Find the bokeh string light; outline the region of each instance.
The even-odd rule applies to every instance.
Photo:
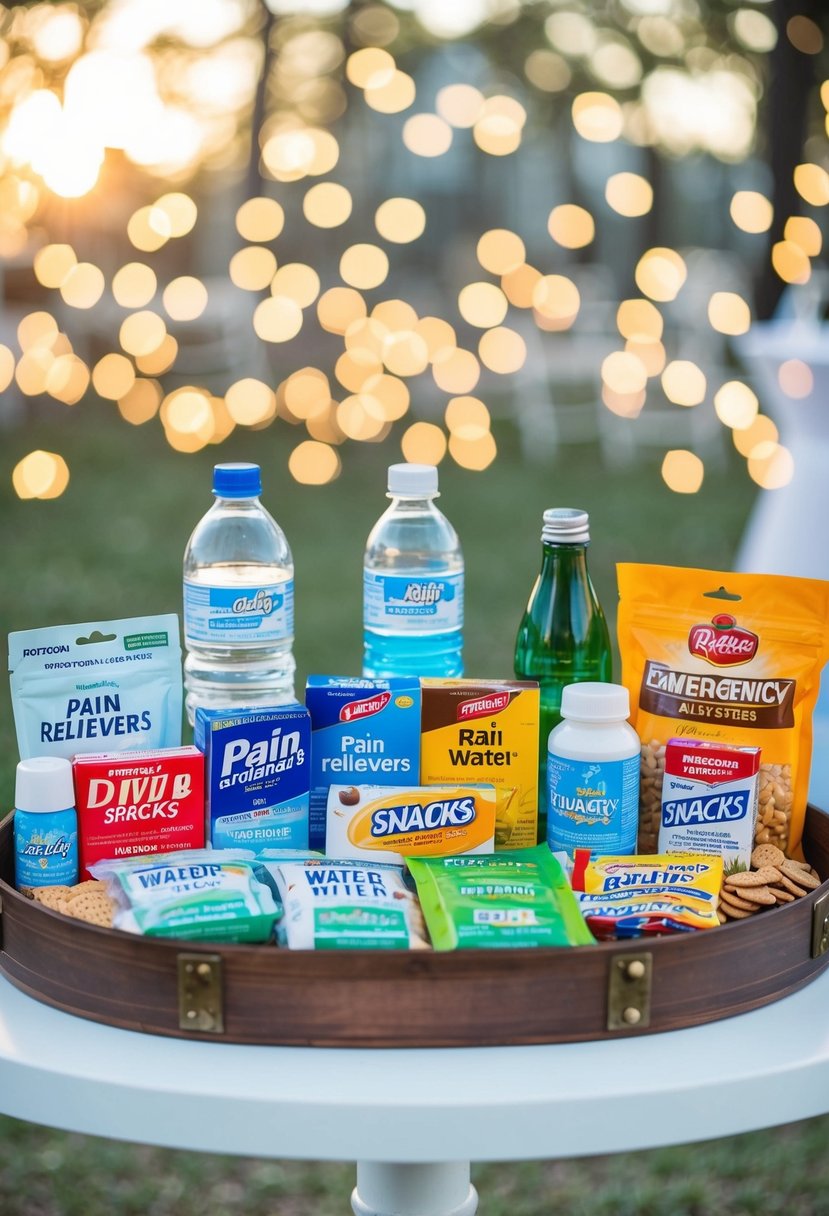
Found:
[[[653,392],[673,406],[711,411],[731,432],[753,480],[769,489],[786,484],[794,472],[790,455],[749,387],[738,380],[709,383],[704,367],[681,355],[673,307],[693,298],[697,281],[690,251],[642,242],[655,194],[635,149],[654,144],[676,156],[701,150],[730,164],[748,154],[756,117],[755,71],[747,54],[767,55],[777,32],[762,12],[740,8],[731,19],[732,61],[714,57],[697,14],[680,20],[624,0],[625,20],[599,23],[590,12],[558,7],[542,21],[545,41],[522,60],[527,91],[517,79],[458,80],[430,91],[422,85],[416,59],[391,50],[407,19],[379,3],[350,14],[351,54],[331,23],[278,22],[265,119],[257,133],[263,185],[236,208],[228,279],[250,304],[250,329],[265,350],[320,338],[334,353],[322,368],[295,367],[275,386],[249,376],[224,387],[223,397],[198,384],[164,390],[194,324],[211,323],[214,282],[187,272],[180,249],[205,220],[186,183],[199,167],[239,167],[234,128],[251,106],[258,51],[232,11],[205,10],[206,30],[124,1],[142,33],[127,47],[115,4],[91,16],[68,6],[34,5],[16,18],[13,35],[25,50],[0,137],[0,254],[14,253],[51,195],[75,200],[102,190],[112,151],[167,186],[124,215],[125,237],[136,254],[105,274],[71,237],[44,244],[33,255],[34,278],[72,313],[88,313],[110,297],[121,310],[107,351],[88,366],[46,307],[30,312],[18,327],[17,346],[0,346],[0,384],[74,406],[90,388],[135,426],[158,419],[170,444],[182,453],[220,442],[237,426],[261,429],[278,419],[299,428],[288,471],[302,484],[319,485],[338,476],[348,442],[379,442],[396,432],[406,459],[451,460],[469,470],[487,469],[498,452],[485,399],[494,378],[516,376],[528,365],[528,325],[543,343],[577,329],[585,311],[577,265],[602,239],[605,222],[631,233],[637,295],[618,301],[618,347],[598,360],[603,407],[626,419],[636,418]],[[539,137],[531,92],[568,120],[574,146],[615,145],[599,195],[538,199],[552,243],[541,253],[528,220],[521,232],[494,224],[474,237],[476,262],[443,307],[375,297],[397,281],[409,244],[441,235],[440,207],[429,195],[368,200],[340,181],[347,145],[335,124],[357,98],[361,120],[388,124],[407,154],[427,164],[457,155],[495,164]],[[811,141],[793,175],[799,213],[775,217],[771,199],[759,189],[736,189],[727,204],[730,220],[741,241],[776,231],[769,263],[782,284],[808,285],[824,245],[819,211],[829,205],[827,159]],[[697,307],[696,320],[727,340],[751,330],[752,305],[726,277]],[[15,480],[18,494],[45,498],[62,492],[68,481],[55,454],[38,452]],[[697,453],[672,448],[662,464],[662,480],[676,493],[694,493],[703,485],[704,469]],[[468,34],[461,11],[419,5],[417,19],[438,40]],[[808,363],[792,358],[778,367],[778,386],[794,402],[810,397],[815,381]],[[822,33],[811,19],[794,16],[784,31],[792,47],[810,57],[822,51]],[[413,383],[447,397],[441,425],[412,418]],[[319,260],[299,262],[293,243],[302,222],[323,242],[349,224],[345,240],[319,247]],[[64,70],[62,89],[26,66],[26,56]],[[153,43],[166,37],[191,43],[157,58]],[[820,96],[829,123],[828,81]]]

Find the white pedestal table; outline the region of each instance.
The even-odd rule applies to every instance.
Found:
[[[795,1121],[829,1112],[829,968],[793,995],[741,1016],[678,1031],[598,1042],[491,1048],[378,1050],[295,1048],[188,1041],[121,1030],[68,1015],[28,997],[0,977],[0,1114],[82,1133],[168,1147],[266,1158],[357,1161],[357,1184],[351,1202],[357,1216],[473,1216],[478,1200],[470,1181],[470,1162],[565,1158],[622,1152],[709,1139]],[[740,1101],[720,1101],[724,1086],[739,1083]]]

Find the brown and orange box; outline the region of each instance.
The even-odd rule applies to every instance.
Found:
[[[502,793],[496,818],[495,849],[527,848],[536,845],[538,804],[539,687],[537,682],[425,678],[421,680],[421,784],[490,782]]]

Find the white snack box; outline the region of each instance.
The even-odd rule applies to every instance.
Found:
[[[659,853],[704,853],[722,856],[725,875],[737,869],[750,869],[758,805],[760,749],[672,737],[666,748],[658,847]]]

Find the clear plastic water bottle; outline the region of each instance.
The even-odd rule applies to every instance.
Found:
[[[462,648],[464,581],[464,563],[457,532],[433,502],[438,495],[438,471],[434,465],[396,464],[388,469],[388,496],[393,500],[369,534],[365,552],[363,613],[364,631],[364,677],[423,676],[454,677],[463,675]]]
[[[196,706],[218,709],[280,704],[294,700],[294,572],[292,554],[281,528],[260,502],[261,472],[257,464],[232,463],[215,465],[213,480],[214,503],[196,526],[186,546],[183,565],[185,678],[187,716],[192,725]]]

